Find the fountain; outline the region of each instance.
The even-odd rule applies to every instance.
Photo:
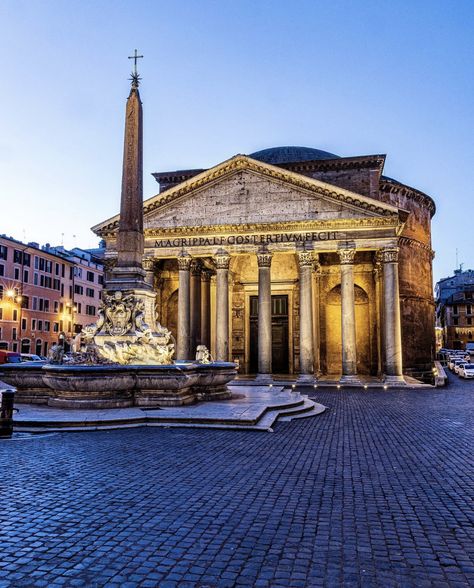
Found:
[[[143,265],[144,242],[143,221],[142,106],[138,90],[139,78],[135,63],[130,94],[127,100],[120,217],[117,245],[116,265],[106,279],[97,322],[85,328],[75,342],[75,350],[70,361],[64,362],[63,349],[59,344],[52,349],[50,362],[44,365],[26,364],[2,365],[0,371],[0,378],[17,389],[17,401],[44,404],[55,407],[99,409],[138,406],[145,407],[178,406],[189,404],[201,399],[212,400],[231,398],[231,394],[226,384],[236,377],[236,364],[229,362],[211,362],[207,351],[200,346],[197,361],[173,361],[174,347],[171,332],[156,321],[153,289],[145,280]]]

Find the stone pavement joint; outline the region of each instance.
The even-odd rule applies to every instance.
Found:
[[[474,382],[451,381],[447,388],[422,390],[352,391],[318,389],[310,397],[329,408],[319,417],[278,424],[273,435],[224,430],[144,428],[87,433],[34,436],[20,442],[5,441],[0,444],[0,469],[3,478],[0,517],[0,584],[2,588],[66,586],[178,586],[359,587],[465,587],[474,585],[474,502],[473,433]]]

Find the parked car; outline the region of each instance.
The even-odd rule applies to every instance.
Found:
[[[458,369],[458,375],[463,378],[474,378],[474,364],[472,363],[465,363],[460,365]]]
[[[21,360],[22,362],[43,361],[41,357],[35,354],[31,354],[21,353]]]
[[[0,364],[11,363],[19,363],[21,362],[21,358],[20,353],[7,351],[3,350],[0,350]]]
[[[465,363],[464,360],[456,357],[451,359],[448,364],[449,369],[453,372],[456,372],[456,365],[458,365],[461,363]]]
[[[454,369],[454,373],[458,375],[459,375],[459,372],[460,368],[468,364],[466,363],[468,362],[463,361],[459,363],[455,363]]]

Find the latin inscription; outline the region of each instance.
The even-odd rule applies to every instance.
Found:
[[[203,237],[181,237],[169,239],[155,240],[154,248],[175,248],[199,246],[222,246],[245,245],[258,245],[282,243],[301,243],[315,241],[320,241],[335,240],[339,238],[337,232],[333,231],[324,231],[320,232],[292,233],[284,233],[261,235],[238,235]]]

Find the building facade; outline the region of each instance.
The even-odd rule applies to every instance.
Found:
[[[48,245],[41,248],[35,243],[26,244],[8,237],[0,236],[0,349],[47,356],[50,346],[58,342],[60,336],[70,339],[86,325],[96,320],[103,279],[103,267],[90,253],[78,249],[67,251],[60,247],[55,248]]]
[[[382,375],[400,378],[402,373],[418,373],[431,368],[434,352],[434,303],[432,293],[432,257],[430,223],[436,207],[430,196],[383,175],[384,155],[343,158],[312,148],[282,147],[236,156],[208,170],[188,170],[153,174],[161,186],[159,194],[143,202],[145,247],[143,265],[156,296],[156,313],[159,321],[175,334],[178,359],[192,359],[198,344],[208,345],[214,358],[238,361],[242,373],[272,374],[294,373],[309,377],[318,373],[340,375],[347,381],[356,380],[359,375]],[[119,215],[92,228],[106,243],[106,267],[112,269],[116,255]]]
[[[474,271],[458,269],[454,271],[454,275],[440,280],[435,286],[436,306],[436,322],[442,336],[441,341],[442,346],[449,349],[465,349],[467,343],[474,343]]]

